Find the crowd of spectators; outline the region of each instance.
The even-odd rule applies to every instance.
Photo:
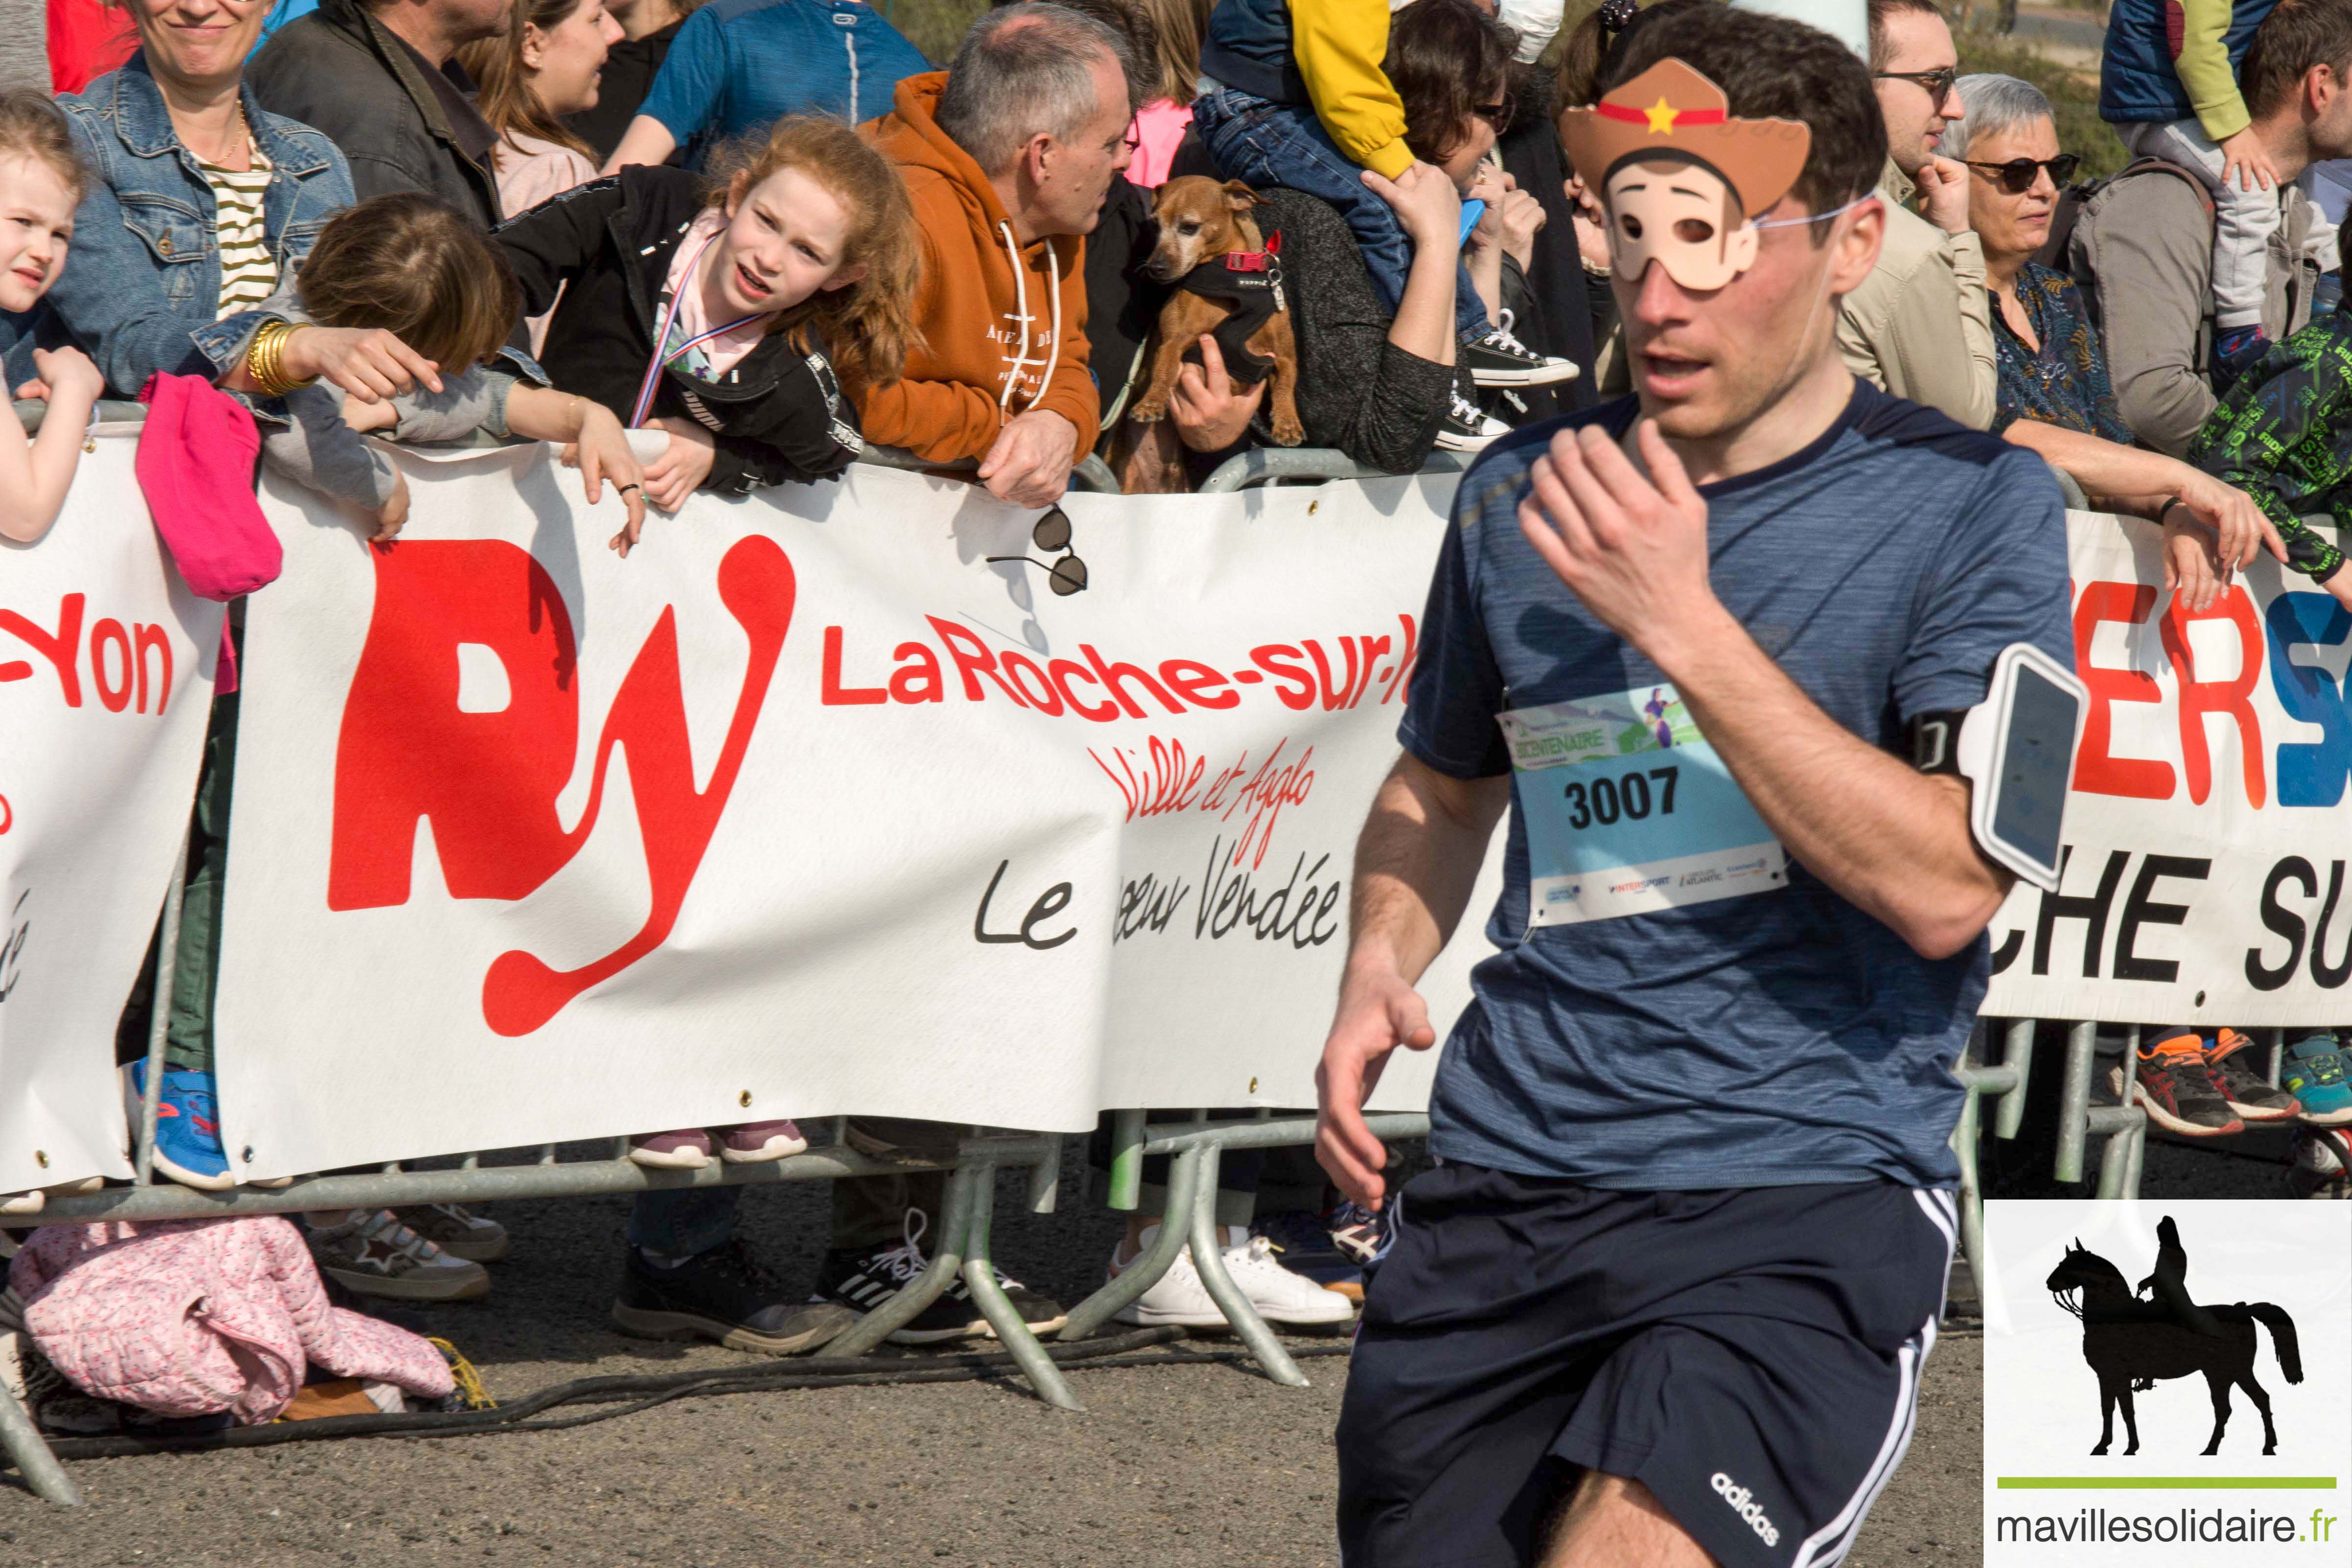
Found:
[[[359,436],[426,441],[478,432],[560,442],[592,500],[613,485],[631,509],[619,552],[694,494],[827,481],[876,445],[961,473],[1016,508],[1051,508],[1092,457],[1128,491],[1189,489],[1226,457],[1275,441],[1266,381],[1232,343],[1201,336],[1161,416],[1139,416],[1138,382],[1162,307],[1185,280],[1157,258],[1191,178],[1219,183],[1285,279],[1305,444],[1400,474],[1623,385],[1622,332],[1601,211],[1564,154],[1557,116],[1586,106],[1635,0],[1609,0],[1556,41],[1557,6],[1420,0],[1017,0],[981,15],[942,70],[861,0],[117,0],[128,54],[56,100],[21,89],[0,100],[0,177],[13,269],[0,276],[0,340],[10,385],[51,404],[37,443],[0,431],[8,538],[36,538],[55,515],[90,401],[138,396],[156,375],[199,378],[249,412],[273,468],[345,504],[357,529],[387,539],[406,515],[399,471]],[[2035,89],[2009,77],[1966,76],[1935,0],[1868,0],[1870,53],[1887,137],[1878,262],[1842,303],[1839,348],[1854,374],[2041,454],[2095,503],[2164,523],[2168,573],[2200,609],[2263,548],[2352,605],[2342,556],[2297,519],[2352,506],[2331,411],[2352,400],[2352,350],[2337,328],[2335,231],[2294,179],[2352,151],[2352,0],[2281,0],[2172,65],[2155,0],[2118,0],[2109,38],[2110,110],[2142,159],[2091,193],[2063,196],[2075,163]],[[733,1238],[734,1187],[649,1194],[634,1213],[619,1321],[778,1352],[811,1348],[911,1278],[937,1192],[908,1178],[842,1183],[818,1302],[786,1297]],[[211,1002],[236,728],[235,695],[222,697],[207,742],[168,1033],[164,1173],[202,1187],[234,1184],[211,1125]],[[483,1217],[446,1206],[318,1216],[312,1239],[339,1279],[413,1295],[470,1293],[504,1239]],[[2150,1028],[2137,1092],[2191,1131],[2231,1131],[2251,1093],[2232,1040]],[[656,1166],[778,1158],[803,1146],[791,1122],[646,1132],[632,1152]],[[1276,1321],[1326,1321],[1345,1312],[1235,1232],[1230,1261]],[[2290,1051],[2290,1079],[2352,1115],[2334,1041],[2316,1034]],[[876,1121],[852,1126],[861,1151],[924,1152],[942,1130]],[[960,1285],[907,1334],[944,1339],[977,1329]],[[1204,1312],[1179,1279],[1144,1313]],[[1025,1318],[1057,1321],[1061,1308],[1006,1282]],[[1323,1227],[1369,1247],[1361,1215]]]

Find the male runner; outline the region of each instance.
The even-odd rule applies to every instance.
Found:
[[[1872,194],[1887,147],[1865,68],[1832,37],[1785,19],[1720,6],[1662,6],[1628,27],[1569,151],[1605,201],[1638,395],[1499,441],[1463,479],[1435,574],[1395,765],[1359,842],[1349,963],[1322,1063],[1318,1158],[1351,1197],[1380,1205],[1383,1152],[1359,1111],[1390,1050],[1434,1043],[1414,982],[1454,931],[1497,817],[1511,811],[1504,893],[1430,1103],[1438,1166],[1397,1195],[1391,1245],[1371,1275],[1339,1433],[1340,1541],[1347,1568],[1837,1563],[1905,1451],[1955,1236],[1954,1065],[1988,979],[1984,929],[2010,882],[1972,844],[1967,784],[1911,766],[1910,721],[1983,701],[1996,654],[2021,640],[2071,660],[2060,492],[2035,458],[1853,379],[1832,345],[1838,299],[1871,271],[1885,220]]]

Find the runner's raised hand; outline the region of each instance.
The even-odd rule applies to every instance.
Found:
[[[1605,430],[1597,425],[1559,432],[1532,468],[1530,494],[1517,510],[1521,531],[1538,552],[1596,617],[1633,645],[1654,655],[1656,638],[1696,626],[1706,613],[1722,614],[1708,581],[1707,507],[1652,420],[1643,419],[1635,438],[1648,475],[1639,470]]]

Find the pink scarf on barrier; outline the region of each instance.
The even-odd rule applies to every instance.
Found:
[[[254,496],[254,476],[261,441],[251,413],[201,377],[159,374],[151,376],[139,397],[149,408],[136,454],[135,471],[158,532],[189,589],[200,597],[226,602],[274,582],[282,570],[282,549]],[[215,692],[225,695],[236,689],[235,649],[225,622]]]

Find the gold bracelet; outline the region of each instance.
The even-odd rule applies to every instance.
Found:
[[[257,330],[249,343],[247,358],[247,369],[261,395],[272,398],[282,397],[289,389],[284,383],[279,367],[278,346],[288,329],[283,322],[270,321]]]

